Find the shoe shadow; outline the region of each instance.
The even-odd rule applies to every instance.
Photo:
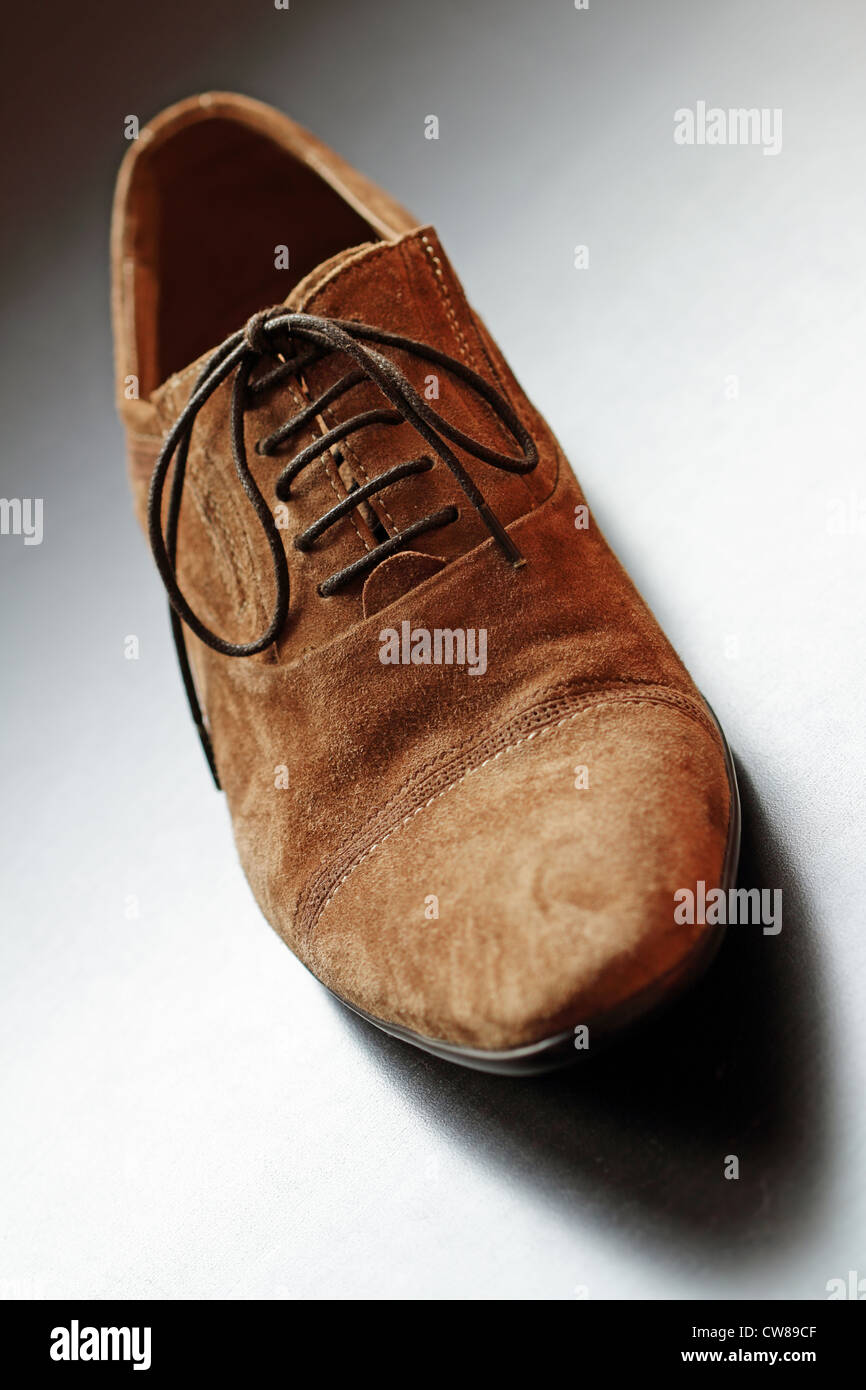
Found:
[[[777,936],[764,936],[759,926],[732,926],[707,977],[662,1016],[580,1066],[536,1079],[501,1078],[454,1067],[384,1035],[341,1008],[344,1024],[393,1079],[396,1074],[448,1136],[466,1144],[479,1162],[536,1189],[535,1195],[558,1206],[564,1220],[606,1222],[628,1210],[629,1237],[651,1245],[676,1233],[680,1243],[724,1259],[765,1258],[795,1242],[814,1214],[826,1165],[829,1061],[823,983],[805,892],[795,869],[774,837],[747,775],[737,766],[744,815],[739,885],[783,890],[783,928]],[[739,1179],[724,1178],[727,1158],[739,1159]]]

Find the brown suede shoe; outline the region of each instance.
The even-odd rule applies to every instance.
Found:
[[[675,921],[675,892],[731,885],[738,851],[738,804],[732,764],[713,716],[595,525],[565,458],[467,301],[436,235],[312,137],[268,106],[217,92],[174,105],[140,133],[119,173],[112,236],[118,401],[128,435],[133,496],[168,594],[186,689],[215,776],[226,792],[241,860],[264,914],[295,953],[341,1001],[389,1032],[446,1058],[493,1070],[532,1071],[573,1059],[679,990],[711,959],[721,929]]]

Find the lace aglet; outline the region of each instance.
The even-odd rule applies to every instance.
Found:
[[[522,554],[498,519],[485,502],[479,508],[479,512],[488,528],[511,566],[515,569],[521,568],[526,562]]]
[[[213,749],[209,735],[203,723],[196,721],[196,727],[204,754],[216,788],[218,791],[222,791],[221,785],[217,771]]]

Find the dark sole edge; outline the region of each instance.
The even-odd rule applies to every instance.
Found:
[[[574,1030],[569,1030],[516,1048],[500,1050],[478,1049],[424,1036],[402,1026],[379,1019],[324,986],[335,999],[354,1014],[389,1035],[441,1059],[472,1069],[494,1074],[514,1076],[532,1076],[574,1065],[589,1058],[589,1050],[577,1050],[574,1045]],[[589,1028],[593,1051],[616,1035],[645,1020],[673,1002],[703,975],[713,960],[721,944],[726,928],[721,925],[703,936],[693,951],[672,970],[620,1005],[583,1021]],[[741,807],[734,761],[722,728],[710,705],[704,701],[721,739],[730,791],[730,813],[725,856],[719,887],[726,892],[735,884],[740,849],[741,827]]]

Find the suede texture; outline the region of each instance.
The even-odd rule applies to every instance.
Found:
[[[304,271],[283,297],[292,308],[373,325],[427,342],[472,367],[506,396],[538,444],[539,466],[523,477],[469,459],[469,472],[524,554],[526,565],[511,569],[444,465],[398,484],[335,526],[306,554],[293,548],[292,538],[358,484],[425,450],[411,426],[373,426],[351,436],[340,460],[321,460],[298,477],[282,516],[291,587],[290,615],[276,645],[255,657],[223,657],[188,633],[188,647],[244,869],[265,916],[297,955],[338,995],[376,1017],[433,1038],[491,1050],[514,1047],[591,1020],[676,976],[698,949],[707,928],[674,926],[674,891],[722,880],[732,795],[719,734],[690,678],[594,523],[574,525],[585,499],[549,428],[529,403],[465,296],[436,235],[284,117],[243,98],[214,93],[164,112],[139,150],[130,150],[119,180],[112,237],[119,402],[128,433],[130,474],[137,513],[144,520],[148,482],[164,433],[176,419],[209,352],[131,402],[122,385],[137,363],[171,360],[172,342],[160,329],[160,287],[139,248],[153,244],[147,225],[184,173],[172,140],[191,125],[219,118],[271,141],[284,157],[325,183],[318,206],[325,221],[334,188],[371,232],[361,245],[332,249],[342,213],[321,230],[322,264],[308,269],[316,227],[304,228]],[[227,382],[199,414],[190,452],[178,547],[180,586],[205,623],[232,640],[249,641],[266,627],[274,598],[268,549],[235,476],[229,447]],[[246,439],[259,487],[269,500],[287,460],[323,429],[383,402],[372,383],[359,384],[279,457],[256,457],[255,442],[296,413],[348,367],[331,357],[261,400],[246,416]],[[381,632],[411,628],[486,631],[485,673],[461,665],[382,664]],[[420,393],[434,371],[440,412],[489,446],[516,451],[487,405],[448,373],[402,353],[394,357]],[[460,516],[330,599],[316,593],[322,580],[418,517],[452,503]],[[577,767],[586,768],[589,786],[575,787]],[[210,304],[200,311],[208,324],[220,319]],[[165,174],[153,151],[170,150]]]

